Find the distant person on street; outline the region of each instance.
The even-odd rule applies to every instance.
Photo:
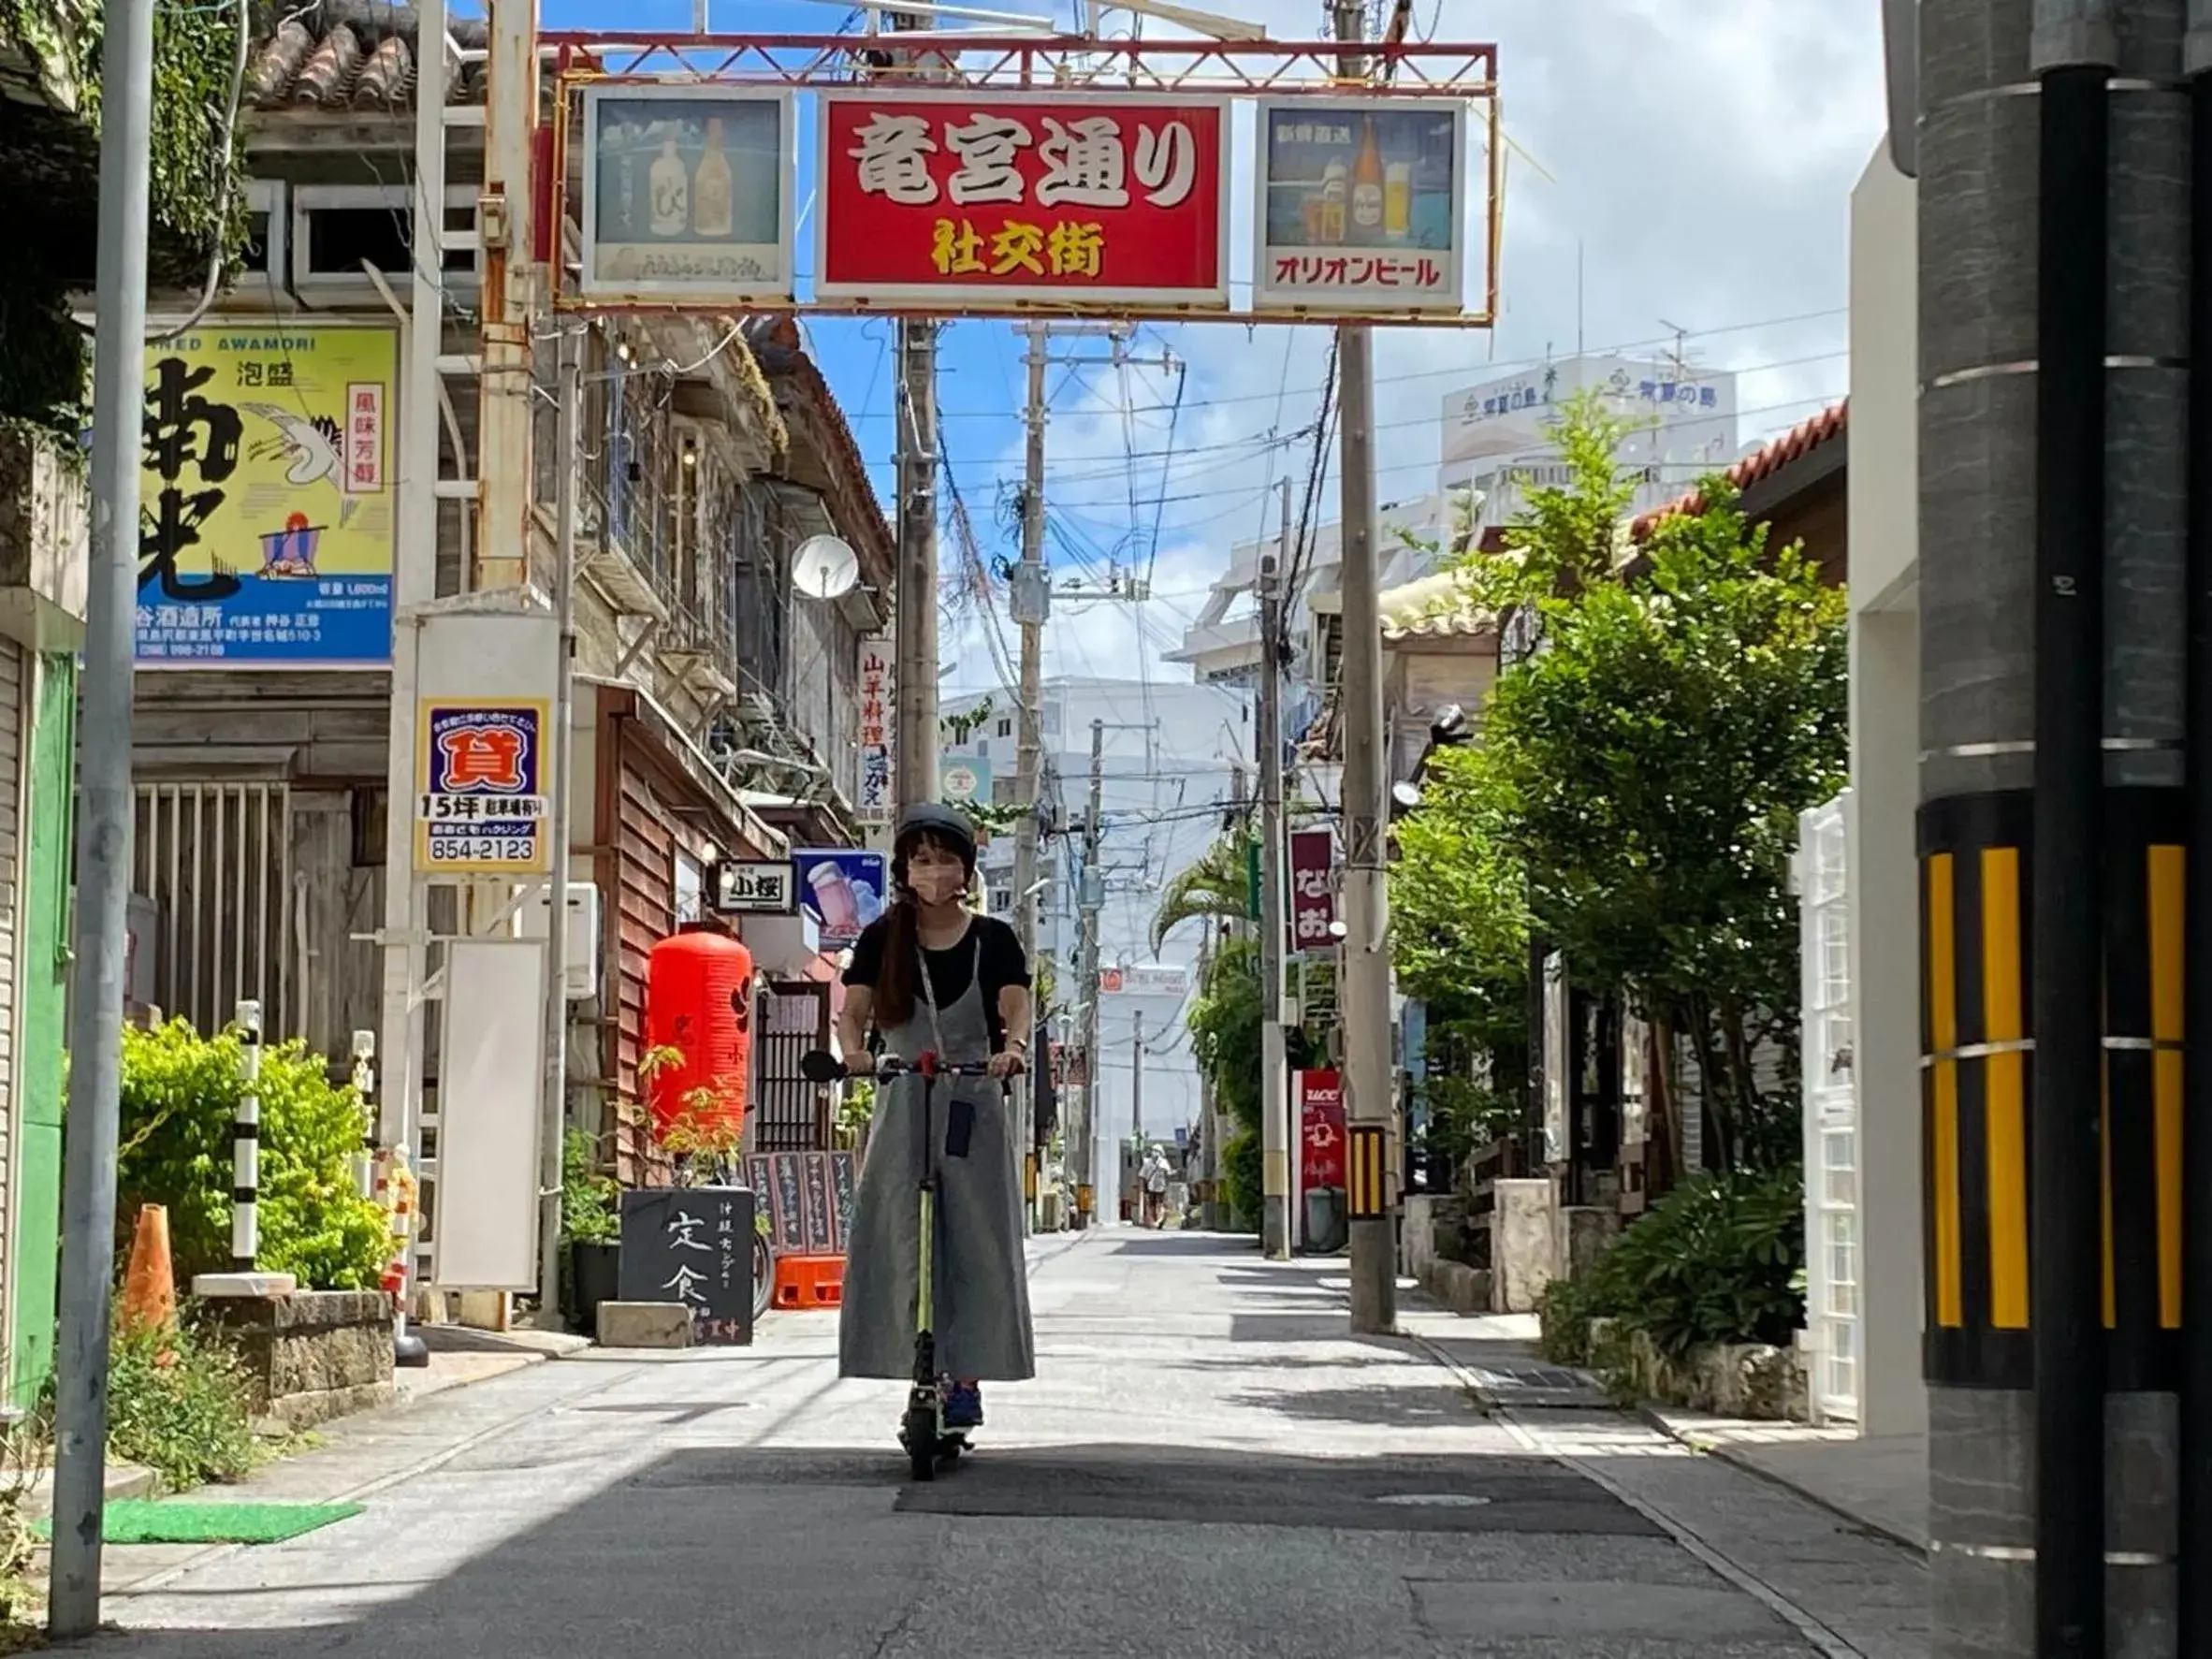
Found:
[[[1171,1177],[1171,1168],[1163,1148],[1156,1143],[1151,1148],[1141,1172],[1143,1206],[1142,1218],[1144,1225],[1157,1230],[1164,1225],[1167,1194]]]
[[[937,1079],[930,1113],[941,1175],[933,1260],[937,1351],[946,1378],[945,1426],[955,1432],[982,1425],[980,1381],[1020,1381],[1034,1377],[1034,1338],[1027,1295],[1015,1130],[1001,1081],[1024,1071],[1031,1023],[1030,971],[1016,933],[1004,920],[972,913],[966,903],[976,866],[975,833],[962,813],[924,804],[903,815],[892,849],[892,907],[860,934],[843,977],[846,992],[837,1027],[841,1049],[852,1075],[867,1076],[876,1067],[866,1043],[872,1028],[890,1054],[910,1066],[932,1051],[947,1065],[990,1064],[991,1079]],[[911,1380],[919,1251],[917,1192],[924,1173],[919,1136],[924,1080],[910,1073],[890,1079],[879,1095],[855,1204],[840,1316],[839,1373],[842,1376]],[[958,1118],[972,1119],[965,1150],[947,1149],[947,1129]]]

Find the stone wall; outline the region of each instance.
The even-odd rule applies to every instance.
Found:
[[[1737,1419],[1806,1422],[1811,1419],[1807,1370],[1798,1350],[1757,1344],[1708,1345],[1679,1360],[1664,1355],[1643,1332],[1622,1336],[1608,1320],[1593,1321],[1589,1349],[1594,1368],[1616,1395]]]
[[[238,1347],[252,1384],[254,1414],[262,1426],[293,1433],[336,1417],[389,1404],[394,1399],[393,1307],[390,1298],[378,1292],[303,1291],[277,1298],[235,1298],[211,1301],[209,1309],[227,1338]]]

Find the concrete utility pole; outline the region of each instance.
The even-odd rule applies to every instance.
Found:
[[[1143,1137],[1142,1100],[1142,1069],[1143,1046],[1142,1013],[1139,1011],[1133,1015],[1132,1039],[1133,1092],[1132,1097],[1132,1142],[1142,1142]]]
[[[1102,1070],[1099,1054],[1099,913],[1103,901],[1103,877],[1099,870],[1102,799],[1104,721],[1096,720],[1092,723],[1088,805],[1084,830],[1084,851],[1080,890],[1083,1048],[1084,1063],[1081,1141],[1076,1149],[1079,1186],[1092,1186],[1095,1205],[1095,1161],[1098,1089]]]
[[[2202,1486],[2177,1448],[2174,1335],[2183,1288],[2177,1237],[2201,1222],[2201,1193],[2178,1187],[2180,997],[2182,756],[2187,429],[2190,120],[2173,0],[2049,0],[2031,8],[1928,0],[1919,7],[1921,809],[1928,1157],[1930,1565],[1937,1659],[2019,1659],[2205,1651],[2202,1627],[2173,1636],[2177,1593],[2175,1487]]]
[[[490,0],[486,64],[484,265],[482,290],[478,442],[479,515],[473,588],[517,588],[528,579],[532,474],[531,460],[534,386],[531,337],[535,277],[530,180],[538,113],[541,70],[536,54],[535,0]],[[442,65],[443,60],[425,51],[421,61]]]
[[[376,1131],[379,1147],[404,1156],[418,1174],[427,1000],[419,994],[428,971],[429,889],[415,875],[414,799],[417,769],[418,658],[415,630],[399,620],[437,594],[440,356],[444,301],[443,225],[446,173],[446,101],[429,93],[450,69],[435,58],[436,69],[418,64],[415,107],[409,325],[403,338],[404,373],[398,411],[397,531],[390,604],[394,619],[388,720],[381,952],[380,1053],[383,1076]],[[396,1362],[413,1367],[428,1364],[427,1347],[407,1328],[415,1299],[419,1256],[412,1231],[403,1243],[394,1346]],[[445,38],[446,0],[418,0],[415,9],[418,39]]]
[[[1049,590],[1044,563],[1045,371],[1048,328],[1041,321],[1027,324],[1026,455],[1022,522],[1023,539],[1021,568],[1012,588],[1011,609],[1021,635],[1018,721],[1016,846],[1014,866],[1016,922],[1026,959],[1036,963],[1040,909],[1038,878],[1041,764],[1041,635],[1048,618]],[[1023,1157],[1028,1157],[1034,1149],[1035,1066],[1042,1062],[1033,1055],[1030,1078],[1025,1081]]]
[[[560,337],[557,434],[555,607],[560,639],[552,713],[555,764],[549,779],[551,851],[547,918],[544,1099],[541,1134],[540,1318],[548,1330],[565,1327],[559,1298],[564,1145],[566,1127],[567,952],[572,796],[570,751],[573,725],[575,649],[575,579],[577,428],[580,411],[580,338],[565,326]]]
[[[1289,480],[1279,481],[1282,519],[1280,556],[1262,554],[1258,580],[1261,654],[1257,703],[1256,756],[1259,767],[1260,873],[1261,1040],[1261,1117],[1263,1169],[1262,1248],[1267,1259],[1286,1261],[1290,1256],[1290,1145],[1286,1042],[1282,997],[1286,941],[1284,913],[1285,826],[1281,728],[1283,574],[1290,554]]]
[[[91,538],[79,797],[74,984],[59,1289],[50,1634],[60,1640],[93,1636],[100,1626],[108,1379],[127,904],[134,825],[131,745],[144,376],[153,8],[152,0],[110,0],[102,68]]]
[[[1344,662],[1341,693],[1344,762],[1342,794],[1345,827],[1343,1019],[1347,1128],[1353,1137],[1380,1130],[1388,1143],[1395,1140],[1390,1044],[1388,917],[1381,827],[1385,818],[1380,632],[1375,534],[1372,340],[1366,325],[1343,325],[1338,331]],[[1387,1333],[1394,1328],[1397,1273],[1393,1181],[1386,1176],[1379,1215],[1360,1215],[1357,1193],[1349,1227],[1351,1326],[1357,1333]],[[1334,12],[1338,39],[1357,43],[1363,36],[1364,8],[1359,0],[1338,0]],[[1365,80],[1365,56],[1347,51],[1342,61],[1345,80]],[[1397,1160],[1383,1157],[1386,1171]]]
[[[895,697],[897,798],[900,809],[939,799],[938,574],[936,473],[939,458],[936,394],[936,323],[926,319],[902,319],[897,326],[899,366],[897,446],[899,563],[895,601]]]

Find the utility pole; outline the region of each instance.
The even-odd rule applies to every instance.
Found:
[[[1359,1334],[1387,1333],[1394,1329],[1397,1273],[1391,1143],[1395,1141],[1389,1007],[1388,913],[1381,828],[1385,817],[1380,632],[1375,534],[1372,339],[1368,326],[1342,325],[1338,333],[1344,664],[1341,695],[1344,760],[1342,795],[1346,837],[1343,1011],[1346,1117],[1355,1163],[1366,1168],[1370,1157],[1384,1171],[1378,1213],[1367,1213],[1359,1192],[1352,1193],[1349,1271],[1351,1327]],[[1338,39],[1357,44],[1363,36],[1364,8],[1360,0],[1336,0],[1334,14]],[[1363,53],[1346,52],[1341,74],[1348,81],[1365,81],[1368,70]]]
[[[1142,1103],[1143,1050],[1142,1013],[1139,1011],[1133,1015],[1132,1039],[1133,1092],[1132,1097],[1132,1143],[1143,1141]]]
[[[1919,173],[1919,798],[1926,1159],[1930,1574],[1937,1659],[2100,1659],[2107,1653],[2206,1652],[2203,1564],[2212,1468],[2202,1443],[2211,1375],[2186,1358],[2205,1337],[2204,1188],[2176,1160],[2203,1171],[2205,1122],[2210,823],[2192,825],[2186,900],[2177,843],[2207,778],[2212,667],[2207,584],[2212,577],[2204,376],[2212,337],[2189,338],[2191,93],[2181,77],[2212,40],[2212,7],[2190,5],[2189,59],[2163,0],[2057,0],[2030,8],[1925,0],[1890,38],[1918,58],[1892,144]],[[2212,153],[2195,155],[2195,236],[2204,237]],[[1968,269],[2034,271],[2018,285],[1959,283]]]
[[[1220,1167],[1217,1147],[1216,1101],[1209,1072],[1200,1070],[1201,1164],[1200,1175],[1207,1196],[1201,1205],[1201,1221],[1207,1230],[1221,1230],[1218,1199],[1215,1195]],[[1215,950],[1216,923],[1209,918],[1202,928],[1198,964],[1198,983],[1201,988],[1208,982]],[[1235,808],[1233,822],[1244,822],[1244,777],[1241,769],[1231,775]]]
[[[1083,997],[1082,1009],[1084,1077],[1080,1144],[1075,1148],[1079,1186],[1091,1186],[1096,1205],[1095,1160],[1098,1089],[1102,1070],[1099,1054],[1099,913],[1103,901],[1103,878],[1099,870],[1102,798],[1104,722],[1095,719],[1092,724],[1088,806],[1084,831],[1084,854],[1078,895],[1081,922]]]
[[[1280,481],[1281,526],[1280,556],[1262,554],[1258,580],[1261,658],[1258,693],[1256,749],[1259,788],[1261,1023],[1261,1117],[1263,1169],[1262,1247],[1267,1259],[1286,1261],[1290,1256],[1290,1153],[1286,1041],[1282,1000],[1285,952],[1284,893],[1285,839],[1281,726],[1283,572],[1290,552],[1290,486],[1288,477]]]
[[[897,374],[894,388],[898,559],[895,589],[895,800],[899,811],[939,800],[937,470],[939,463],[936,378],[938,322],[925,318],[900,318],[895,327]],[[924,30],[928,21],[915,12],[885,11],[885,27],[894,32]],[[921,68],[923,55],[899,53],[900,67],[910,79]],[[922,80],[942,79],[924,70]]]
[[[499,203],[498,212],[485,214],[480,342],[478,457],[478,529],[472,585],[479,589],[519,587],[528,580],[528,552],[531,532],[531,423],[536,388],[532,372],[532,320],[535,275],[531,182],[542,68],[537,58],[534,0],[490,0],[486,64],[485,199]],[[442,65],[442,61],[426,51],[420,61]]]
[[[898,568],[895,610],[896,670],[895,695],[897,799],[901,810],[939,798],[938,569],[936,476],[939,458],[936,393],[936,322],[907,317],[897,324],[899,379],[897,390]]]
[[[1048,327],[1043,322],[1028,323],[1026,473],[1022,519],[1022,561],[1011,588],[1011,608],[1020,632],[1016,843],[1014,875],[1017,926],[1026,960],[1036,960],[1040,910],[1038,885],[1041,764],[1041,634],[1049,615],[1049,589],[1044,563],[1045,371]],[[1035,1068],[1041,1062],[1033,1055],[1023,1093],[1023,1157],[1027,1159],[1034,1148]],[[1025,1204],[1025,1217],[1032,1217],[1032,1206]]]
[[[567,949],[572,800],[570,749],[573,727],[574,671],[576,639],[574,571],[576,526],[576,437],[580,405],[580,338],[565,326],[559,338],[559,400],[556,430],[556,564],[553,594],[559,635],[552,718],[555,760],[550,778],[550,868],[547,915],[544,1096],[541,1125],[540,1320],[548,1330],[565,1327],[559,1298],[564,1146],[566,1127]]]
[[[126,918],[133,831],[131,743],[144,377],[153,0],[110,0],[102,68],[91,538],[77,846],[75,973],[60,1262],[55,1461],[49,1630],[57,1640],[92,1637],[100,1626],[110,1285],[112,1271]]]

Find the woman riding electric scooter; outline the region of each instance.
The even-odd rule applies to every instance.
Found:
[[[942,1427],[955,1435],[982,1426],[981,1381],[1025,1381],[1034,1376],[1034,1341],[1026,1288],[1016,1131],[1001,1081],[1025,1070],[1030,1021],[1030,974],[1018,938],[1005,921],[971,912],[965,903],[977,863],[974,832],[963,815],[949,808],[922,806],[903,815],[895,839],[891,867],[895,902],[856,940],[837,1033],[848,1071],[864,1077],[876,1069],[866,1042],[872,1027],[891,1055],[910,1067],[931,1053],[945,1066],[989,1065],[990,1079],[939,1077],[929,1114],[941,1186],[931,1255],[936,1349],[946,1388]],[[839,1375],[910,1380],[914,1368],[920,1225],[914,1195],[924,1172],[918,1132],[927,1079],[905,1070],[883,1084],[870,1128],[848,1251],[840,1325]]]

